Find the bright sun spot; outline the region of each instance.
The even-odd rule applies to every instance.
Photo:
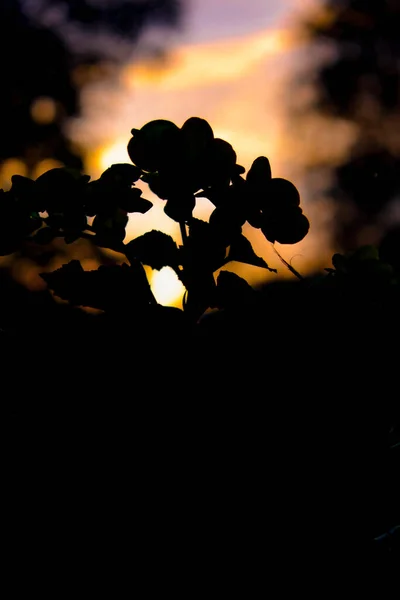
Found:
[[[127,150],[127,143],[126,139],[122,139],[124,140],[119,140],[111,145],[101,149],[99,153],[98,160],[98,166],[101,170],[102,173],[113,164],[122,163],[131,163]]]
[[[165,267],[159,271],[154,270],[151,277],[151,288],[157,302],[163,305],[176,306],[180,305],[185,289],[183,285],[179,280],[175,272],[169,267]]]

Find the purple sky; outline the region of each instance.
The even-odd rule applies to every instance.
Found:
[[[294,6],[298,4],[297,0],[186,0],[186,17],[184,21],[185,30],[183,36],[186,41],[201,42],[249,34],[272,27],[292,12]]]

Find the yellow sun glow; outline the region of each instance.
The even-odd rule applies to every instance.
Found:
[[[185,289],[175,273],[170,267],[165,267],[159,271],[153,271],[150,280],[152,291],[158,303],[163,305],[176,306],[180,307]]]
[[[131,162],[129,156],[127,152],[127,139],[125,138],[123,139],[119,139],[99,150],[98,155],[96,158],[96,162],[95,167],[103,172],[113,164]]]

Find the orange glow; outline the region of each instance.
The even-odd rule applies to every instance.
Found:
[[[245,73],[249,69],[253,67],[267,56],[276,54],[290,47],[291,39],[287,31],[280,30],[272,31],[268,30],[254,36],[228,41],[220,41],[203,45],[188,46],[177,49],[168,62],[159,64],[149,61],[136,64],[127,67],[122,76],[122,80],[127,88],[146,88],[156,87],[163,90],[175,90],[200,86],[232,80]]]
[[[275,29],[221,41],[175,46],[165,61],[139,61],[122,68],[118,82],[87,86],[83,96],[83,119],[75,122],[71,131],[72,138],[83,146],[98,148],[95,152],[88,152],[88,173],[96,178],[113,163],[130,162],[127,150],[131,129],[140,127],[154,119],[168,119],[180,126],[190,117],[197,116],[207,119],[216,135],[231,143],[237,153],[237,161],[248,170],[256,157],[263,155],[270,159],[273,176],[287,178],[300,188],[304,211],[311,223],[310,233],[299,244],[277,248],[283,257],[304,275],[316,269],[330,266],[331,253],[329,231],[332,214],[327,202],[308,202],[301,188],[300,173],[307,147],[308,156],[328,162],[338,153],[339,142],[352,140],[352,129],[344,121],[328,140],[321,134],[322,123],[307,123],[302,131],[294,130],[287,117],[288,104],[301,105],[302,99],[289,93],[294,53],[302,42],[290,29]],[[228,268],[246,279],[252,285],[281,277],[294,277],[279,260],[260,231],[246,226],[243,231],[252,244],[255,252],[279,272],[277,276],[263,269],[232,262]],[[130,215],[125,242],[152,229],[158,229],[172,236],[178,244],[182,244],[178,225],[166,216],[163,210],[165,203],[150,192],[146,184],[138,182],[143,191],[143,196],[154,203],[153,208],[144,215],[134,213]],[[212,208],[206,200],[198,199],[194,216],[207,220]],[[162,273],[154,274],[154,285],[169,288]]]
[[[11,176],[16,175],[27,176],[27,167],[25,163],[21,160],[16,158],[9,158],[2,163],[0,167],[0,188],[7,190],[11,187]]]
[[[52,159],[48,158],[41,161],[34,167],[32,174],[32,178],[35,179],[37,178],[44,173],[51,169],[63,167],[64,165],[63,163],[54,159]]]

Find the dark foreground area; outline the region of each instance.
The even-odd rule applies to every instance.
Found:
[[[118,313],[94,315],[55,301],[48,292],[31,293],[1,274],[2,429],[5,441],[4,464],[5,526],[11,530],[10,558],[26,554],[33,562],[43,556],[54,574],[68,555],[74,564],[91,564],[115,546],[114,560],[141,573],[153,590],[175,588],[177,593],[192,596],[210,589],[212,579],[218,594],[231,590],[246,596],[279,588],[279,595],[307,592],[309,596],[322,598],[346,588],[351,598],[367,591],[378,598],[395,598],[398,578],[400,508],[398,347],[399,331],[398,295],[336,291],[318,286],[318,277],[300,282],[272,284],[221,310],[207,314],[196,326],[189,326],[179,310],[157,307],[139,315]]]

